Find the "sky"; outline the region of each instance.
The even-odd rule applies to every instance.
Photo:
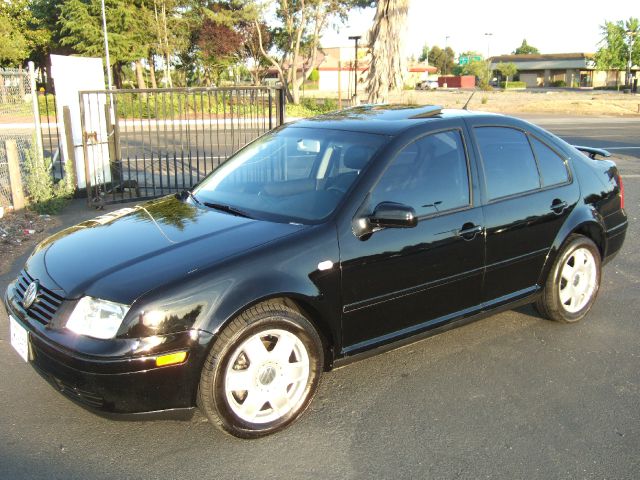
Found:
[[[512,2],[465,0],[410,0],[408,27],[405,48],[408,54],[419,55],[424,44],[445,47],[445,37],[449,37],[446,44],[452,47],[456,53],[474,50],[486,55],[488,49],[490,55],[511,54],[526,39],[529,44],[539,49],[541,53],[570,53],[579,52],[594,53],[601,36],[600,27],[606,20],[615,21],[640,16],[640,4],[636,1],[599,1],[571,2],[564,0],[539,0],[523,2],[517,0]],[[365,35],[372,23],[375,9],[353,10],[346,24],[340,27],[339,32],[329,28],[321,41],[324,47],[353,45],[347,38],[351,35]]]

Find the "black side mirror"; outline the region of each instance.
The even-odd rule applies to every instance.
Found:
[[[411,206],[393,202],[382,202],[376,206],[372,215],[369,216],[369,224],[375,228],[411,228],[417,226],[417,219],[415,210]]]

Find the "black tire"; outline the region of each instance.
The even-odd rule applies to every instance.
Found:
[[[210,422],[228,433],[241,438],[255,438],[274,433],[286,427],[302,414],[310,403],[317,389],[324,364],[324,353],[320,337],[311,323],[297,311],[281,303],[265,302],[249,308],[227,325],[220,333],[209,353],[202,370],[198,393],[198,405]],[[241,397],[235,397],[236,392],[231,393],[226,390],[226,378],[228,369],[236,370],[239,361],[246,361],[249,366],[244,368],[249,372],[251,365],[250,357],[241,350],[238,356],[238,350],[245,342],[257,336],[263,342],[262,332],[283,330],[292,334],[301,342],[297,348],[304,346],[308,360],[308,380],[297,383],[296,401],[287,413],[272,421],[251,421],[244,419],[236,412],[241,404]],[[250,387],[257,389],[267,387],[259,379],[261,375],[257,374],[253,377],[256,383]],[[258,412],[271,410],[273,416],[277,414],[276,407],[271,407],[268,400]],[[286,392],[294,389],[291,385],[286,387]],[[280,337],[275,337],[276,346]],[[270,367],[265,363],[263,370]],[[251,393],[247,389],[246,396]]]
[[[564,323],[574,323],[580,321],[587,315],[596,299],[599,290],[601,275],[601,257],[599,249],[592,240],[582,235],[574,234],[569,236],[556,259],[550,272],[544,284],[542,293],[535,303],[535,308],[540,314],[548,319]],[[595,284],[585,303],[578,311],[571,311],[570,305],[563,304],[560,290],[566,287],[566,279],[561,278],[563,268],[578,249],[584,249],[590,253],[593,259],[595,267]]]

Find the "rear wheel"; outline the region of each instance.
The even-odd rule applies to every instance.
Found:
[[[310,322],[298,312],[282,304],[269,302],[260,304],[249,309],[232,321],[221,333],[208,356],[203,369],[199,386],[198,403],[211,422],[231,434],[246,438],[258,437],[278,431],[292,422],[303,412],[310,402],[318,385],[323,363],[323,351],[320,338]]]
[[[566,323],[576,322],[584,318],[591,308],[596,298],[599,289],[601,273],[601,260],[600,253],[596,245],[588,238],[581,235],[572,235],[566,242],[564,247],[558,256],[545,283],[542,295],[536,302],[536,308],[541,314],[550,319]]]

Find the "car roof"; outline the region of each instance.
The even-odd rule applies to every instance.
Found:
[[[292,122],[287,126],[294,128],[304,128],[345,130],[394,136],[409,128],[422,124],[438,122],[444,119],[448,119],[472,116],[477,117],[495,117],[501,115],[483,112],[476,112],[460,109],[445,109],[437,105],[424,105],[418,106],[386,104],[382,105],[362,105]]]

